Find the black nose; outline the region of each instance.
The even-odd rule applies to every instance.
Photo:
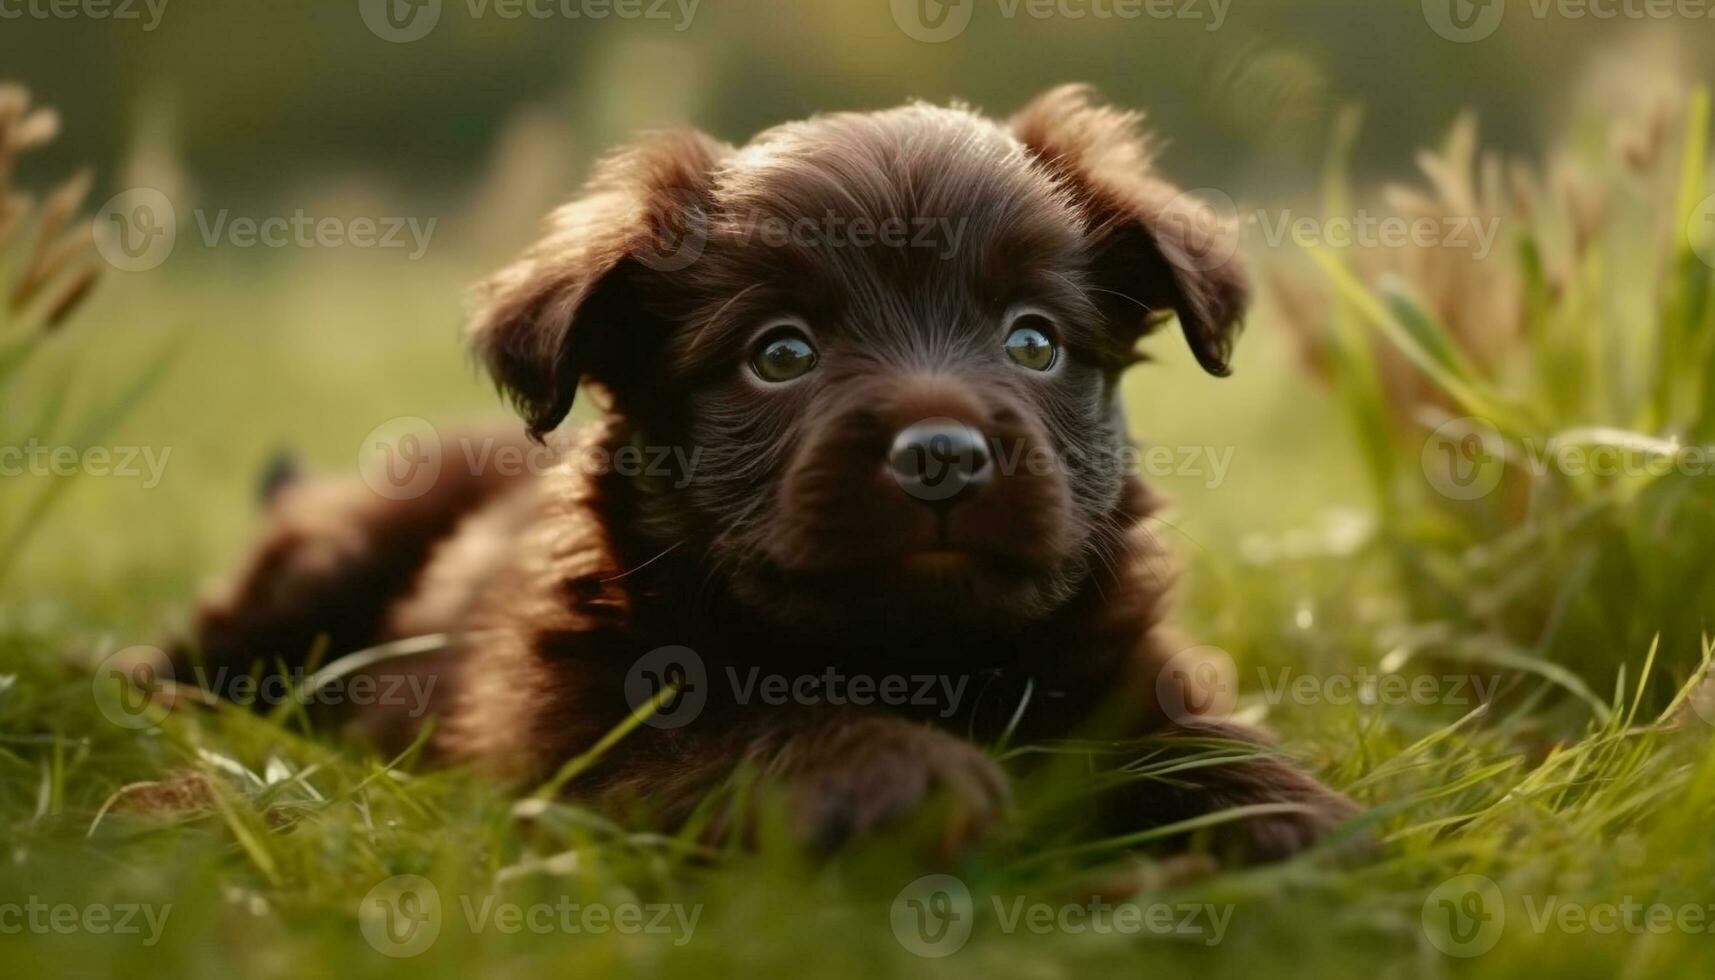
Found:
[[[889,463],[894,476],[906,493],[918,500],[931,505],[948,506],[969,495],[992,478],[993,469],[985,438],[981,432],[971,426],[947,419],[915,423],[895,435],[890,451]]]

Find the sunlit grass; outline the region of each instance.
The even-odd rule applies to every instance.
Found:
[[[1450,627],[1436,649],[1439,655],[1486,662],[1531,660],[1562,666],[1597,693],[1613,688],[1631,657],[1659,642],[1663,669],[1681,681],[1691,676],[1715,606],[1715,580],[1706,557],[1715,540],[1715,498],[1709,449],[1715,438],[1715,311],[1706,230],[1693,219],[1708,193],[1709,96],[1701,89],[1650,117],[1597,126],[1600,139],[1575,141],[1544,168],[1479,153],[1474,119],[1462,119],[1442,151],[1420,158],[1426,190],[1394,188],[1386,198],[1403,217],[1485,221],[1500,232],[1494,255],[1441,245],[1426,248],[1310,251],[1334,301],[1293,324],[1320,350],[1327,379],[1358,442],[1382,522],[1376,545],[1390,552],[1418,625]],[[1330,214],[1346,213],[1354,195],[1340,164],[1357,129],[1349,119],[1336,144],[1325,193]]]

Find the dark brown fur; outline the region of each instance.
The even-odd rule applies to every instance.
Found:
[[[627,717],[626,679],[638,657],[669,644],[693,647],[707,670],[701,716],[679,728],[639,727],[572,782],[571,791],[681,821],[741,763],[785,787],[799,831],[823,844],[888,823],[938,798],[971,830],[1000,813],[1008,780],[974,741],[1000,733],[1030,689],[1018,737],[1105,736],[1213,736],[1258,743],[1256,733],[1213,721],[1168,717],[1156,694],[1163,663],[1180,645],[1163,625],[1167,563],[1143,524],[1154,503],[1135,475],[1121,466],[1013,467],[957,507],[928,507],[884,474],[890,439],[912,421],[943,417],[983,431],[998,458],[1111,459],[1128,444],[1116,386],[1139,338],[1172,312],[1204,367],[1223,375],[1247,295],[1239,264],[1195,262],[1208,244],[1176,208],[1176,189],[1154,177],[1133,116],[1095,105],[1082,88],[1045,94],[1006,125],[961,110],[926,107],[820,117],[771,130],[741,151],[693,132],[653,136],[605,161],[584,197],[555,214],[541,243],[487,284],[472,343],[538,437],[555,430],[584,382],[606,395],[606,416],[562,447],[580,462],[639,445],[698,451],[695,472],[642,477],[572,465],[528,482],[453,473],[413,502],[380,501],[359,485],[296,484],[282,490],[263,544],[232,595],[206,604],[195,633],[205,658],[298,657],[323,633],[336,653],[432,630],[472,631],[438,740],[444,754],[517,779],[544,780]],[[1351,810],[1348,802],[1273,756],[1188,771],[1182,784],[1134,783],[1112,797],[1112,823],[1131,830],[1242,803],[1293,802],[1303,810],[1245,822],[1236,841],[1250,858],[1279,857],[1309,844]],[[962,704],[878,707],[743,704],[725,678],[755,669],[785,675],[939,674],[972,680]],[[807,324],[822,352],[815,372],[788,385],[764,386],[745,367],[757,329],[786,313]],[[929,248],[818,236],[769,242],[760,226],[806,218],[829,230],[944,219],[961,237]],[[1065,350],[1053,373],[1030,374],[1001,353],[1001,317],[1022,302],[1046,311]]]

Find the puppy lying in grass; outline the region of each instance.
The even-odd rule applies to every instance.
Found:
[[[791,829],[824,848],[922,812],[940,814],[955,846],[1005,813],[1009,779],[979,744],[1072,736],[1138,741],[1119,754],[1099,821],[1118,834],[1251,804],[1283,804],[1223,826],[1218,844],[1242,860],[1276,859],[1310,845],[1352,811],[1349,802],[1268,751],[1185,768],[1171,780],[1119,778],[1118,766],[1142,754],[1207,752],[1211,739],[1263,745],[1256,732],[1196,715],[1208,692],[1167,662],[1183,646],[1163,624],[1167,561],[1142,523],[1155,505],[1131,466],[1118,384],[1140,338],[1173,315],[1201,366],[1223,376],[1247,298],[1243,271],[1152,172],[1135,119],[1070,86],[1046,93],[1004,124],[961,109],[924,106],[819,117],[771,129],[740,149],[691,131],[655,135],[608,157],[582,197],[552,215],[543,240],[486,284],[470,343],[539,439],[555,432],[584,384],[606,396],[602,419],[558,444],[568,463],[542,477],[444,469],[420,492],[393,500],[358,482],[288,481],[273,494],[269,529],[236,582],[204,603],[179,662],[302,664],[311,649],[340,654],[427,632],[465,636],[462,649],[412,666],[440,677],[436,752],[518,780],[547,781],[615,809],[639,806],[680,825],[740,768],[782,792]],[[745,833],[729,809],[706,818],[710,834]],[[380,734],[402,721],[372,712],[359,723]]]

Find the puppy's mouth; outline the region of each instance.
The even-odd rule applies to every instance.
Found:
[[[900,563],[909,572],[931,575],[942,575],[963,573],[969,570],[975,559],[969,551],[948,545],[923,549],[908,553]]]
[[[962,576],[1025,579],[1045,574],[1051,566],[1035,557],[996,548],[937,541],[878,550],[867,555],[823,556],[807,558],[769,556],[769,562],[782,574],[801,578],[808,581],[827,578],[872,579],[881,587],[901,575]]]
[[[1076,560],[1065,508],[1053,494],[1030,500],[1028,494],[998,493],[988,505],[966,505],[943,516],[878,484],[864,487],[858,479],[839,483],[847,491],[818,507],[787,512],[779,532],[762,543],[757,563],[744,563],[732,583],[740,599],[772,618],[799,624],[910,624],[926,629],[937,623],[1023,623],[1045,615],[1064,597]]]
[[[1041,595],[1054,589],[1055,570],[1018,556],[987,549],[941,544],[928,544],[855,560],[800,562],[767,561],[765,568],[754,568],[750,581],[736,584],[753,599],[762,596],[769,614],[787,613],[787,618],[859,623],[907,614],[922,627],[938,621],[982,620],[990,623],[1034,618],[1042,613]]]
[[[891,554],[883,553],[874,563],[884,571],[894,570],[938,576],[985,573],[1013,577],[1025,577],[1042,572],[1048,556],[1031,553],[1030,549],[995,536],[960,531],[946,515],[941,515],[931,528],[913,534],[908,531],[902,534]]]
[[[911,588],[922,589],[942,585],[970,586],[985,583],[1027,583],[1044,576],[1048,572],[1036,563],[1023,560],[1016,556],[951,545],[940,545],[905,551],[893,561],[884,563],[875,574],[883,579],[900,575]]]
[[[957,579],[982,579],[1027,580],[1043,574],[1043,570],[1014,556],[949,545],[939,545],[904,551],[894,558],[871,564],[868,569],[876,576],[883,578],[894,575],[904,575],[916,588],[928,581],[943,581]]]

